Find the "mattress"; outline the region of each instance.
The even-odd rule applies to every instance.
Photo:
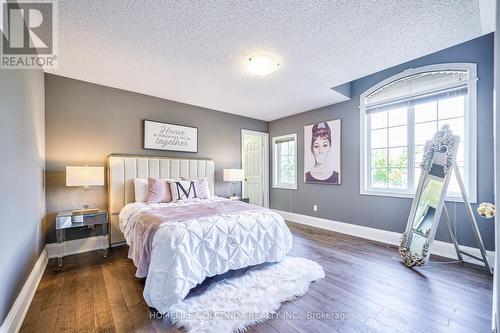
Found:
[[[228,271],[269,262],[280,262],[290,250],[292,245],[292,236],[282,217],[278,214],[268,209],[217,197],[206,199],[197,199],[172,203],[151,204],[141,203],[127,204],[120,212],[119,223],[129,248],[129,255],[138,269],[136,275],[140,277],[147,277],[143,295],[148,305],[165,314],[172,305],[184,298],[190,290],[206,278],[224,273]]]

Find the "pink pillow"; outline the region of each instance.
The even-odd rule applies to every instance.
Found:
[[[167,203],[172,201],[172,198],[170,189],[169,184],[167,179],[160,179],[148,178],[148,190],[145,201],[148,203]]]

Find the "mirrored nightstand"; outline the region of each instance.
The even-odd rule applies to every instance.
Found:
[[[106,235],[108,235],[108,214],[106,211],[102,211],[74,216],[72,210],[67,212],[61,212],[56,215],[56,236],[59,249],[58,265],[62,267],[62,260],[64,256],[64,251],[63,251],[65,239],[65,233],[66,229],[74,228],[89,227],[100,225],[102,240],[102,248],[104,253],[104,257],[107,257],[108,243]]]

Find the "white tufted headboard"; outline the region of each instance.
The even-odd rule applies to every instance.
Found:
[[[146,179],[149,177],[160,179],[185,177],[190,179],[206,177],[208,179],[210,191],[213,196],[214,192],[214,161],[207,159],[187,159],[164,157],[125,155],[112,154],[108,158],[107,162],[108,170],[108,210],[110,217],[110,239],[111,245],[125,241],[119,227],[118,215],[121,209],[128,203],[134,202],[135,196],[134,192],[133,179],[137,178]]]

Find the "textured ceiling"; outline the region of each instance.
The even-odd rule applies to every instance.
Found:
[[[346,98],[329,88],[482,35],[478,0],[425,0],[281,1],[199,1],[59,0],[59,67],[46,72],[259,119],[272,120],[337,102]],[[279,71],[265,77],[259,77],[248,74],[242,64],[246,56],[258,53],[274,53],[282,59]]]

